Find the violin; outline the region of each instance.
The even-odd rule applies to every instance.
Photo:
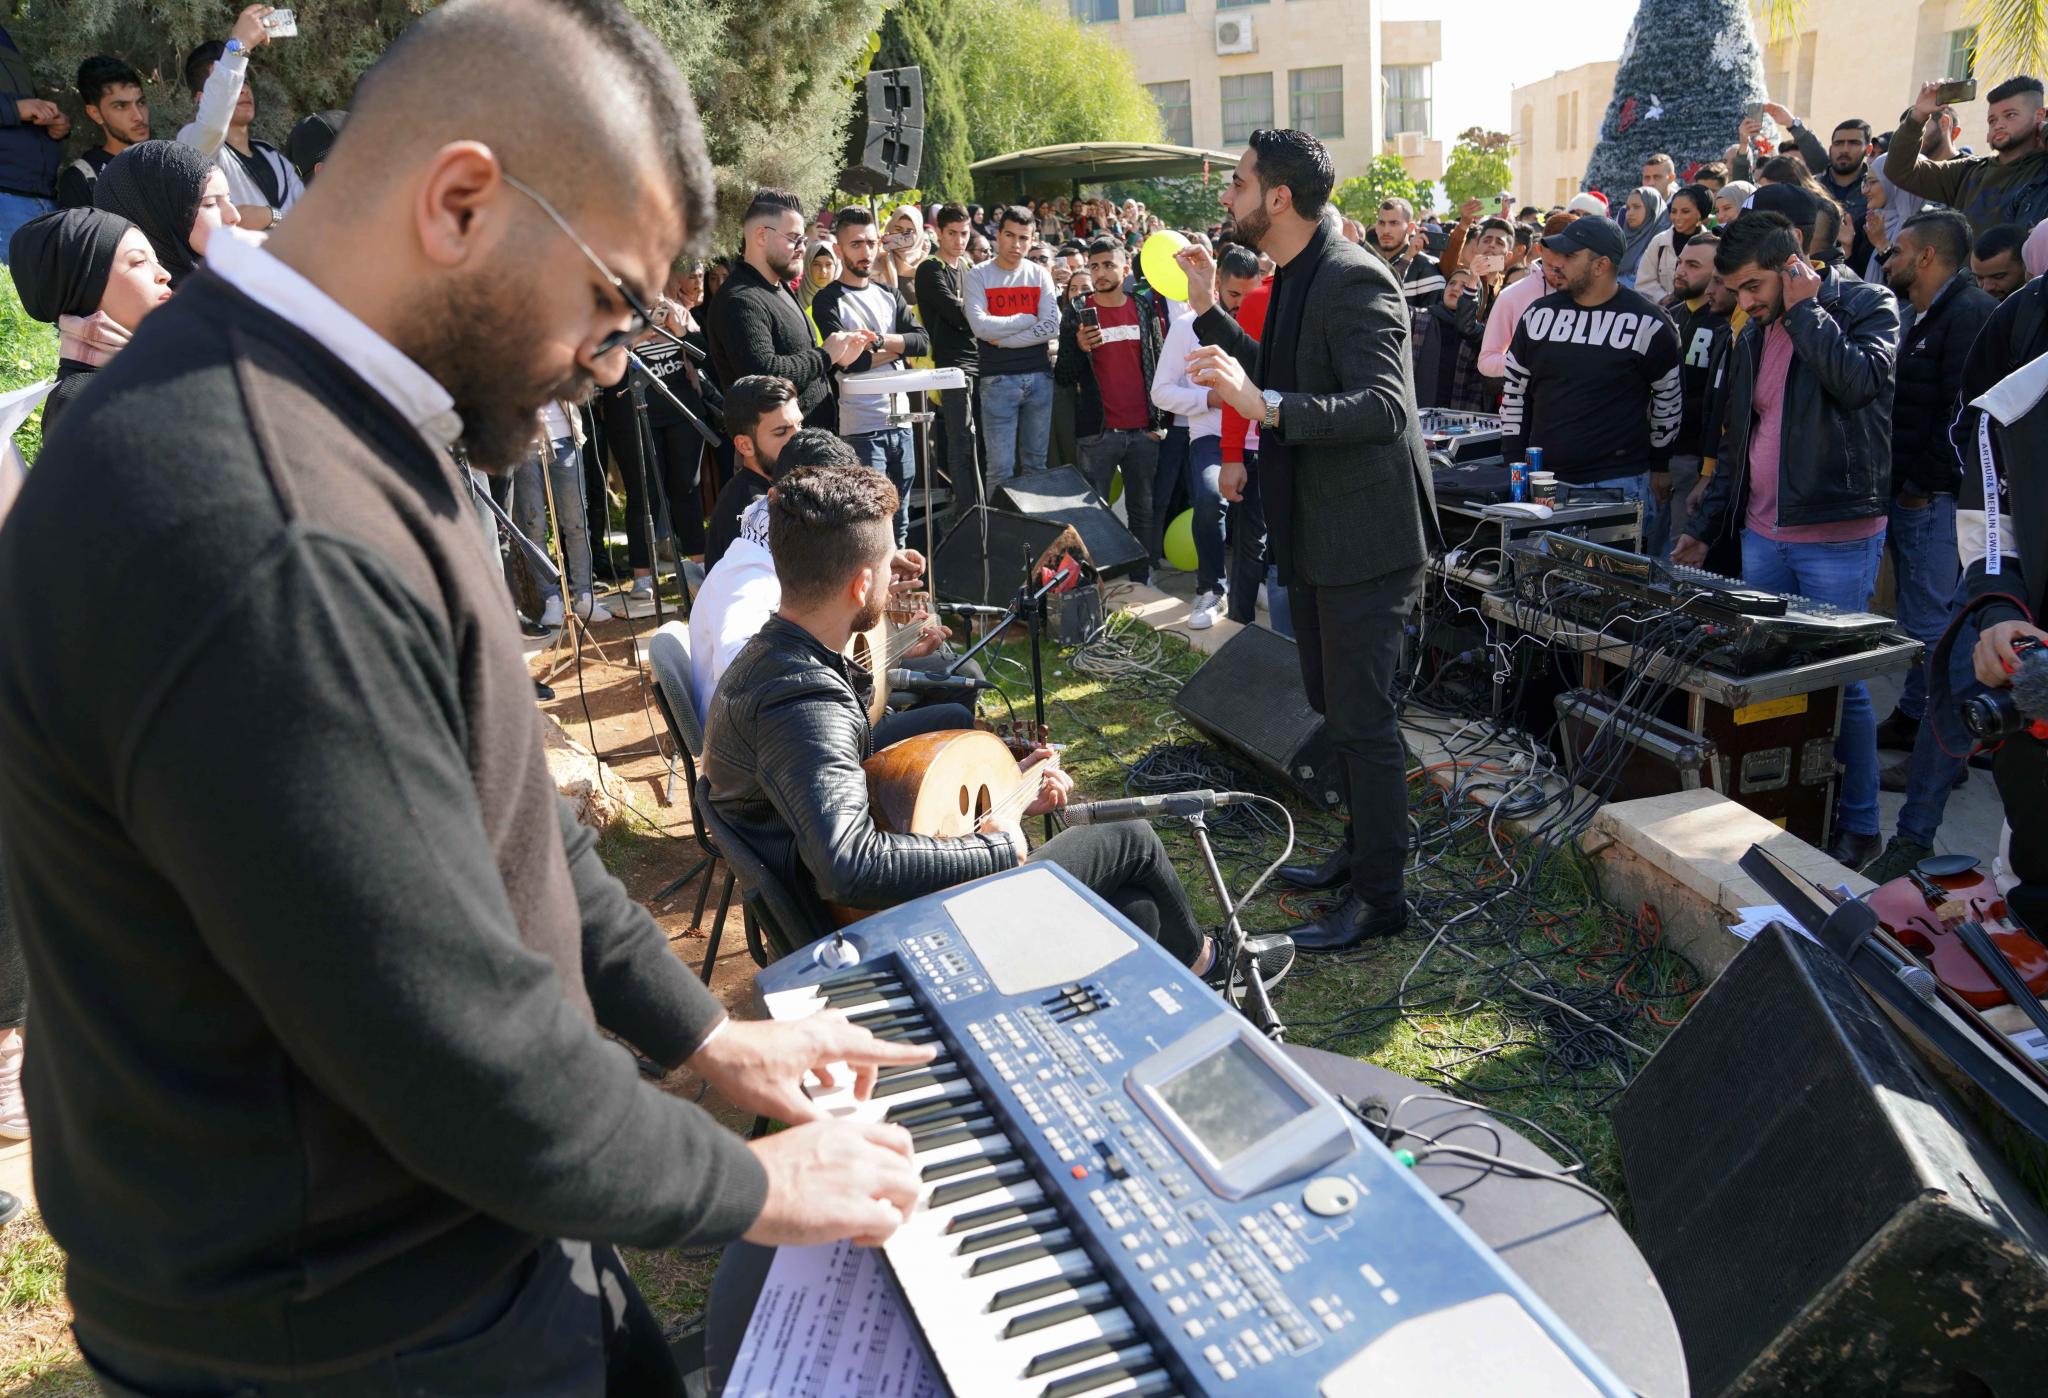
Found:
[[[2048,948],[2010,920],[2006,903],[1993,882],[1968,856],[1944,856],[1924,860],[1915,869],[1873,891],[1865,899],[1895,940],[1926,962],[1938,980],[1980,1011],[2013,1002],[2008,988],[2022,984],[2035,1002],[2048,992]],[[1980,955],[1987,945],[1994,956],[2003,960],[2009,972],[2003,976]]]

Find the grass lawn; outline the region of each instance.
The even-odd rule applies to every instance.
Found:
[[[1411,780],[1411,819],[1419,854],[1409,882],[1415,916],[1406,935],[1346,957],[1303,959],[1275,997],[1292,1042],[1342,1052],[1539,1123],[1587,1162],[1587,1179],[1629,1215],[1605,1106],[1689,1002],[1700,981],[1682,961],[1657,947],[1654,929],[1597,902],[1588,868],[1570,848],[1550,849],[1488,829],[1481,809],[1462,797],[1448,802],[1420,772]],[[1048,722],[1083,800],[1197,786],[1273,789],[1181,723],[1169,700],[1202,659],[1182,637],[1126,622],[1087,654],[1047,650]],[[0,1232],[0,1394],[53,1395],[94,1392],[70,1344],[58,1249],[32,1215]],[[717,1262],[716,1253],[625,1253],[653,1309],[673,1328],[702,1310]],[[1215,813],[1213,842],[1235,897],[1280,853],[1280,821],[1255,805]],[[1215,927],[1222,919],[1191,838],[1173,821],[1159,827],[1203,922]],[[659,834],[623,821],[598,846],[609,867],[618,872],[673,855]],[[1313,915],[1324,898],[1267,890],[1244,910],[1251,930],[1285,927]],[[1297,822],[1297,857],[1329,851],[1343,835],[1339,820],[1277,791]],[[1028,651],[1015,643],[990,652],[986,671],[1020,704],[1029,705]]]

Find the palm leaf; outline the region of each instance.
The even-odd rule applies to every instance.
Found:
[[[1756,7],[1763,19],[1767,39],[1774,42],[1791,38],[1795,35],[1805,7],[1804,0],[1765,0]]]
[[[1977,24],[1975,71],[1995,82],[2017,73],[2039,73],[2048,63],[2048,0],[1971,0],[1966,12]]]

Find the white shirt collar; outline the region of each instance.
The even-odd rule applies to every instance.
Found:
[[[307,333],[360,376],[406,418],[435,451],[445,450],[459,438],[463,426],[449,393],[434,377],[314,284],[252,240],[229,234],[210,241],[204,265],[238,290]]]

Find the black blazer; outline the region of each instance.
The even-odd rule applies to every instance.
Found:
[[[1420,431],[1411,357],[1409,307],[1385,261],[1331,229],[1311,281],[1295,345],[1274,344],[1271,308],[1263,344],[1255,341],[1218,305],[1200,317],[1195,328],[1203,344],[1222,346],[1247,367],[1254,382],[1265,383],[1267,356],[1292,352],[1297,390],[1283,394],[1278,435],[1290,449],[1289,481],[1273,481],[1268,452],[1261,452],[1260,484],[1268,502],[1290,498],[1288,529],[1274,529],[1275,553],[1284,581],[1329,586],[1355,584],[1420,566],[1441,547],[1428,460]]]

